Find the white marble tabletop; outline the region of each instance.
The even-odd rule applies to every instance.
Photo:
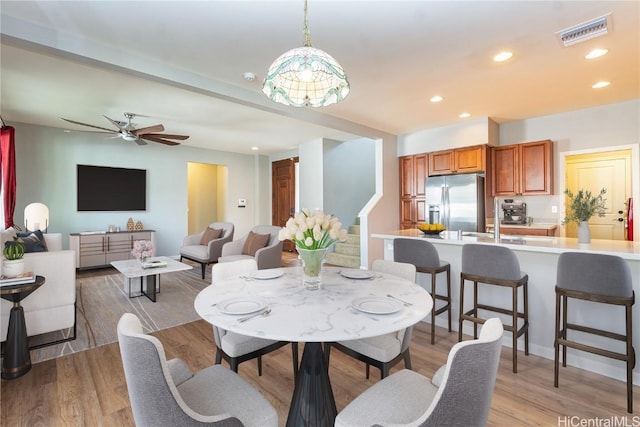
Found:
[[[300,267],[259,270],[258,274],[267,275],[271,272],[283,272],[281,277],[266,279],[258,279],[251,277],[239,277],[218,282],[202,290],[195,299],[194,306],[198,314],[208,322],[224,329],[245,335],[283,341],[316,342],[341,341],[371,337],[400,330],[415,324],[429,314],[433,306],[432,298],[427,291],[417,284],[395,276],[364,270],[354,270],[365,274],[369,273],[374,277],[367,279],[352,279],[343,277],[339,272],[348,273],[353,270],[330,267],[322,270],[320,290],[306,290],[302,284],[302,272]],[[230,298],[249,298],[264,303],[271,311],[268,316],[259,316],[245,322],[238,321],[244,314],[225,314],[220,309]],[[411,304],[407,306],[395,302],[386,295],[390,294]],[[371,311],[390,311],[399,310],[388,314],[372,314]],[[367,298],[364,304],[354,304],[354,299]],[[352,305],[359,305],[364,311],[355,309]],[[377,305],[378,297],[383,299]],[[394,307],[387,309],[387,304]]]
[[[187,264],[175,260],[168,257],[161,256],[159,257],[150,257],[147,261],[161,261],[166,262],[166,266],[162,267],[146,268],[142,268],[140,260],[134,259],[114,261],[110,264],[127,278],[132,278],[157,275],[167,273],[188,270],[192,269],[193,267]]]

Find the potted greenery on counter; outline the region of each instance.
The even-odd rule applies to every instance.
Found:
[[[602,188],[599,194],[594,196],[591,192],[580,189],[575,195],[571,190],[567,189],[565,191],[568,201],[566,208],[566,214],[563,223],[574,222],[578,224],[578,239],[579,243],[590,243],[590,233],[588,221],[595,215],[602,217],[605,215],[606,208],[605,204],[606,200],[604,196],[606,193],[606,189]]]
[[[25,246],[20,242],[14,241],[10,241],[5,244],[3,251],[4,260],[3,262],[2,275],[8,277],[16,277],[24,272],[24,261],[23,257],[25,252]]]

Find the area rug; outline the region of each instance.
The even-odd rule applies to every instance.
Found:
[[[67,342],[30,351],[32,363],[36,363],[107,344],[117,341],[117,322],[124,313],[133,313],[139,317],[143,326],[145,334],[191,322],[200,319],[193,306],[196,295],[210,283],[209,279],[203,280],[200,275],[200,268],[161,275],[161,287],[154,303],[144,296],[131,298],[124,289],[124,276],[112,268],[86,272],[79,272],[76,279],[77,323],[77,339]],[[30,345],[57,340],[69,336],[73,333],[71,329],[36,336],[30,339]],[[133,281],[132,287],[135,291],[137,281]]]

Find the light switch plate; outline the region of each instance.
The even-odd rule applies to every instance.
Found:
[[[551,206],[551,212],[554,213],[558,213],[558,207],[556,205],[552,205],[554,206]]]

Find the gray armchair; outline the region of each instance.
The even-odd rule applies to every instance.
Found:
[[[209,241],[206,245],[201,244],[202,238],[206,230],[199,233],[186,236],[180,249],[180,261],[185,258],[201,264],[202,278],[205,278],[206,265],[217,262],[221,255],[224,244],[232,241],[234,233],[234,224],[226,222],[215,222],[207,226],[212,229],[221,229],[222,233],[219,237]]]
[[[223,247],[221,255],[217,262],[228,262],[254,258],[257,264],[259,270],[281,267],[282,253],[282,248],[283,244],[278,237],[281,227],[268,225],[260,225],[253,227],[250,233],[238,240],[226,243]],[[268,235],[267,243],[255,251],[254,255],[250,255],[251,251],[246,249],[245,244],[248,238],[253,235]]]
[[[138,317],[130,313],[125,313],[119,321],[117,327],[120,349],[128,391],[136,426],[210,426],[225,427],[248,426],[278,426],[277,411],[250,383],[231,371],[219,365],[215,365],[193,373],[181,359],[174,359],[167,361],[163,347],[157,338],[144,334]]]
[[[497,317],[485,321],[478,340],[459,342],[453,346],[448,357],[447,364],[438,370],[432,380],[410,370],[402,370],[382,380],[362,393],[339,413],[335,421],[335,426],[407,425],[424,427],[457,426],[486,426],[501,353],[503,329],[502,323]]]

